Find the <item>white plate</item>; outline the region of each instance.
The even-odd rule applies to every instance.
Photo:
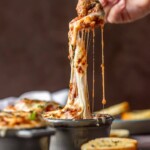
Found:
[[[112,129],[126,129],[130,131],[130,134],[143,134],[147,133],[146,134],[150,133],[150,119],[144,120],[125,120],[118,119],[114,120],[114,121],[112,125]]]

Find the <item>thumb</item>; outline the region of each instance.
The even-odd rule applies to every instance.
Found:
[[[107,17],[106,20],[107,22],[112,23],[119,23],[124,21],[123,14],[124,9],[125,11],[126,4],[125,0],[120,0],[119,3],[118,3],[111,8],[106,17]]]

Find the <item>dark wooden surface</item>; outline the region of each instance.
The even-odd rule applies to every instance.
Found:
[[[70,72],[69,62],[67,58],[68,52],[68,40],[67,36],[68,28],[68,22],[76,15],[75,10],[76,0],[31,0],[7,0],[3,1],[0,1],[0,98],[11,96],[17,96],[24,92],[34,90],[45,90],[54,91],[68,87]],[[150,60],[150,16],[147,17],[134,23],[122,25],[106,25],[105,31],[106,77],[106,94],[109,106],[127,99],[130,103],[132,108],[138,109],[150,107],[150,66],[149,68]],[[97,29],[96,36],[96,83],[96,100],[95,108],[97,109],[101,108],[101,79],[99,66],[100,64],[100,31]],[[89,73],[93,69],[90,67],[91,59],[89,61]],[[89,77],[89,84],[91,88],[91,74]],[[89,56],[92,54],[90,50]]]

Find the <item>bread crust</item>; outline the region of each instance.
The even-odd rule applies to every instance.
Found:
[[[122,103],[111,106],[100,111],[94,112],[97,113],[102,113],[109,114],[113,116],[116,116],[128,111],[130,108],[129,103],[125,101],[126,102],[122,102]]]
[[[137,141],[132,139],[122,138],[100,138],[98,139],[97,139],[90,141],[87,143],[83,145],[82,144],[81,150],[137,150]]]
[[[121,118],[124,120],[137,120],[150,119],[150,109],[146,110],[141,110],[130,112],[126,112],[122,114]]]

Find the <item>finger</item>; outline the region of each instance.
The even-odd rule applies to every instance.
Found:
[[[112,5],[113,5],[119,2],[121,0],[107,0],[108,3]]]
[[[100,0],[100,2],[103,8],[104,7],[107,5],[108,1],[109,0]]]
[[[107,5],[113,5],[119,2],[119,0],[100,0],[101,5],[104,7]]]
[[[107,22],[112,23],[118,23],[122,22],[124,18],[122,17],[122,13],[124,10],[126,5],[125,0],[120,0],[118,4],[114,5],[110,10],[108,15],[107,16]]]
[[[121,23],[126,22],[127,23],[132,21],[132,19],[130,15],[127,10],[128,9],[124,9],[122,13],[122,18],[123,22]]]
[[[100,2],[104,10],[105,14],[105,20],[107,20],[107,15],[108,17],[109,12],[113,6],[117,4],[120,0],[100,0]]]

